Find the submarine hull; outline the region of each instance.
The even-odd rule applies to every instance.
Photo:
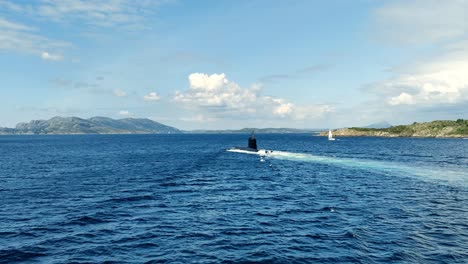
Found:
[[[231,149],[236,150],[240,150],[254,152],[258,152],[258,149],[251,148],[247,147],[241,147],[237,146]]]

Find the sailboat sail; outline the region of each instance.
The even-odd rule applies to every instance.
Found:
[[[335,140],[335,138],[333,138],[332,132],[330,128],[328,135],[328,140]]]

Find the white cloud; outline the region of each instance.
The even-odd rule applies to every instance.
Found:
[[[124,91],[120,89],[115,89],[113,92],[115,96],[119,97],[123,97],[127,96],[127,93]]]
[[[273,113],[280,116],[286,116],[292,113],[294,106],[293,104],[289,103],[283,103],[283,101],[282,100],[278,100],[279,106],[278,106],[274,109]]]
[[[323,118],[325,114],[328,114],[336,112],[336,111],[335,107],[327,104],[313,104],[306,106],[302,106],[294,109],[294,116],[296,120],[315,119]]]
[[[125,116],[129,116],[132,114],[127,110],[120,110],[119,113],[119,115]]]
[[[209,122],[214,122],[219,120],[217,118],[209,117],[206,116],[201,114],[199,114],[194,116],[188,117],[184,117],[180,118],[181,121],[190,122],[202,123]]]
[[[466,18],[466,14],[468,14],[468,1],[458,0],[449,1],[429,0],[407,0],[403,1],[392,1],[377,9],[374,14],[374,25],[376,25],[376,31],[379,37],[387,42],[402,44],[423,44],[432,43],[465,36],[468,30],[468,24]]]
[[[394,78],[378,82],[372,85],[370,90],[377,95],[391,106],[405,105],[424,106],[424,107],[451,104],[460,104],[468,101],[468,80],[467,76],[468,68],[468,45],[466,50],[460,50],[441,57],[433,58],[413,65],[413,72],[397,73]]]
[[[9,21],[0,17],[0,29],[14,30],[17,31],[32,31],[36,29],[22,24],[15,23],[11,21]]]
[[[45,22],[54,22],[62,24],[74,24],[78,25],[80,30],[84,29],[91,30],[95,27],[118,27],[120,33],[125,30],[130,31],[146,28],[148,24],[146,20],[151,19],[159,6],[171,1],[169,0],[142,0],[138,1],[126,0],[111,0],[105,1],[83,0],[41,0],[29,2],[6,0],[0,0],[0,13],[5,10],[8,12],[16,14],[18,18],[23,17],[28,20],[35,19],[41,24]],[[72,45],[64,41],[50,39],[40,32],[40,30],[30,26],[10,21],[4,18],[0,17],[0,50],[5,50],[29,54],[33,54],[47,60],[57,61],[63,59],[63,50]]]
[[[158,7],[170,1],[164,0],[142,0],[138,1],[126,0],[111,0],[105,1],[83,0],[42,0],[28,4],[19,4],[14,1],[2,0],[0,3],[0,8],[2,7],[16,12],[26,14],[30,16],[38,17],[60,23],[64,22],[68,23],[74,21],[90,25],[104,27],[110,27],[114,26],[125,27],[138,25],[139,26],[144,26],[144,21],[153,15],[156,11]]]
[[[468,1],[419,1],[395,1],[376,10],[375,15],[377,30],[385,36],[384,40],[406,45],[413,44],[432,44],[435,49],[433,53],[439,55],[426,58],[419,58],[409,65],[405,65],[394,70],[395,76],[390,79],[378,82],[370,89],[390,106],[409,105],[416,107],[433,107],[449,105],[463,104],[468,101],[468,80],[467,76],[468,68],[468,21],[466,17],[468,10]]]
[[[160,100],[160,96],[155,92],[150,92],[149,94],[144,96],[143,99],[146,101],[156,101]]]
[[[53,40],[49,39],[38,34],[38,31],[34,28],[21,24],[6,20],[7,19],[0,18],[0,50],[6,50],[36,55],[44,59],[55,60],[63,59],[62,55],[52,54],[44,51],[47,50],[53,50],[60,51],[65,48],[71,46],[71,44],[66,42]]]
[[[22,6],[18,4],[11,2],[10,2],[6,0],[0,0],[0,8],[2,8],[2,7],[12,11],[24,13],[22,12],[25,12],[27,8],[26,6]]]
[[[406,105],[414,104],[414,101],[413,96],[405,92],[402,92],[400,95],[393,97],[389,100],[389,104],[392,105],[393,105],[408,104]]]
[[[224,73],[220,74],[215,74],[209,75],[201,73],[193,73],[189,75],[190,88],[196,89],[212,91],[222,88],[224,85],[228,84],[228,80],[225,78],[225,74]]]
[[[260,95],[261,85],[257,84],[248,89],[240,87],[237,83],[228,80],[225,74],[214,74],[194,73],[189,75],[190,88],[184,92],[177,91],[174,100],[177,102],[183,103],[188,106],[206,111],[212,115],[237,117],[242,116],[246,116],[260,118],[288,118],[295,119],[316,118],[320,117],[324,114],[331,111],[331,107],[305,107],[297,106],[290,102],[284,99]]]
[[[41,54],[41,58],[44,60],[55,61],[59,61],[63,60],[63,56],[58,54],[51,54],[47,52],[42,52]]]

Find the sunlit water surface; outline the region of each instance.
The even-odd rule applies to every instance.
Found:
[[[225,151],[235,145],[246,145],[248,134],[208,135],[183,134],[179,135],[84,135],[62,136],[0,136],[0,262],[89,263],[109,262],[138,263],[152,262],[207,263],[232,262],[297,263],[322,262],[353,263],[468,263],[468,141],[460,139],[344,138],[332,142],[307,134],[257,134],[258,147],[274,151],[266,156]]]

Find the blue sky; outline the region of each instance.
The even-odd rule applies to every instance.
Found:
[[[262,127],[322,128],[365,125],[382,121],[399,124],[438,119],[468,118],[468,23],[464,15],[468,13],[468,4],[464,1],[205,1],[160,0],[148,1],[113,0],[105,1],[71,0],[51,0],[21,1],[0,0],[0,126],[13,126],[18,122],[62,116],[107,116],[115,118],[136,117],[148,118],[184,129]]]

